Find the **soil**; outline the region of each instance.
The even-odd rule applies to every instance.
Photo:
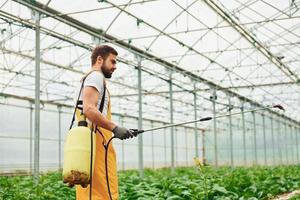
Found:
[[[298,194],[300,194],[300,190],[296,190],[296,191],[291,192],[280,195],[270,200],[287,200],[292,197]]]

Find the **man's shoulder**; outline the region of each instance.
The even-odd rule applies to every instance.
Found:
[[[88,76],[96,77],[100,77],[103,78],[104,77],[103,73],[97,70],[92,70],[94,71],[89,72]]]
[[[90,72],[86,77],[87,80],[91,80],[100,81],[102,82],[104,78],[104,75],[99,71],[93,70],[95,71]]]

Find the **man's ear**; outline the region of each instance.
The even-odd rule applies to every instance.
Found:
[[[102,65],[103,63],[103,58],[100,56],[97,57],[97,62],[96,60],[97,64]]]

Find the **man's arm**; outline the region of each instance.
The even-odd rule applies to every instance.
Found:
[[[114,123],[106,119],[99,110],[98,111],[97,105],[99,98],[100,95],[98,91],[93,87],[91,87],[87,86],[89,87],[84,87],[83,92],[83,113],[90,121],[98,126],[100,126],[110,131],[112,131],[116,126]]]

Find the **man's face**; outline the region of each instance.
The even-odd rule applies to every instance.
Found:
[[[109,55],[104,61],[101,67],[101,69],[105,78],[111,78],[111,77],[113,73],[116,69],[116,62],[117,56],[113,54],[109,54]]]

